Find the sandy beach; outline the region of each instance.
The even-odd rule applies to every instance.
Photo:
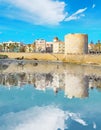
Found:
[[[89,54],[84,55],[74,54],[76,55],[72,54],[60,54],[44,53],[18,53],[10,52],[12,53],[8,52],[0,52],[0,54],[5,55],[6,55],[11,59],[20,58],[22,57],[26,60],[35,60],[33,59],[44,61],[60,62],[72,63],[81,64],[85,64],[100,65],[101,67],[101,55],[96,55],[98,54],[93,55]]]

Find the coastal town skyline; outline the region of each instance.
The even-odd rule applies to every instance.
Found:
[[[95,44],[100,38],[101,32],[100,28],[100,24],[101,18],[99,17],[100,15],[100,6],[101,2],[98,0],[85,0],[85,3],[80,0],[67,0],[69,1],[63,0],[57,0],[59,1],[53,0],[43,0],[43,4],[38,0],[31,0],[30,2],[27,0],[21,0],[23,1],[15,0],[16,1],[8,0],[0,0],[0,42],[7,41],[18,41],[26,43],[33,43],[36,39],[41,38],[46,40],[47,41],[52,41],[52,40],[55,36],[59,37],[60,40],[64,41],[64,36],[69,33],[84,33],[88,34],[89,38],[89,42],[92,40]]]

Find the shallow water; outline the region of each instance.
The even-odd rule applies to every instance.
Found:
[[[101,95],[101,68],[92,66],[84,66],[68,64],[50,63],[42,63],[26,62],[22,63],[5,61],[0,64],[0,130],[82,130],[94,130],[92,129],[101,130],[101,109],[100,111],[101,105],[101,101],[100,103]]]

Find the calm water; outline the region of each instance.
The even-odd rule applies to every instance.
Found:
[[[84,66],[67,64],[41,63],[25,62],[21,63],[15,62],[13,63],[4,61],[0,63],[0,130],[91,130],[95,129],[97,130],[101,130],[101,72],[101,68],[99,67]]]

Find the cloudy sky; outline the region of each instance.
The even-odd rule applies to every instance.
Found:
[[[5,41],[11,40],[14,41],[20,41],[26,43],[32,43],[35,39],[39,39],[40,38],[45,39],[48,41],[52,41],[55,36],[58,36],[60,40],[64,40],[64,35],[70,33],[87,33],[89,36],[89,41],[93,40],[95,42],[100,39],[101,39],[101,17],[100,13],[101,11],[100,7],[101,1],[99,0],[0,0],[0,42]]]

